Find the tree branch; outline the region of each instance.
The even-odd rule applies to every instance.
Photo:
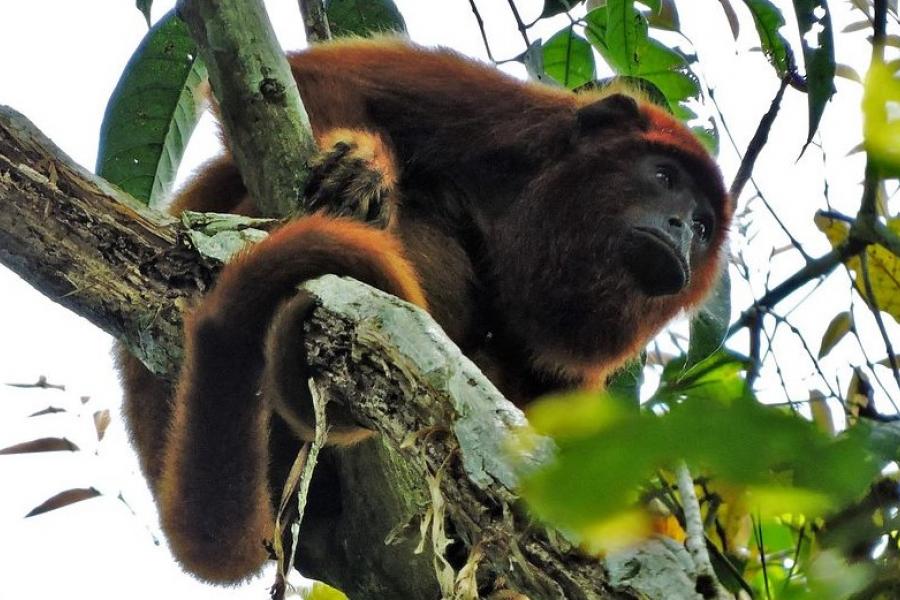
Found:
[[[197,291],[206,289],[218,270],[217,261],[204,259],[186,243],[185,230],[176,220],[149,209],[74,163],[21,115],[8,107],[0,107],[0,261],[52,300],[81,315],[111,335],[124,341],[155,373],[171,373],[180,360],[181,308]]]
[[[778,91],[772,101],[769,109],[762,118],[749,144],[730,188],[729,193],[735,203],[738,199],[746,183],[750,179],[757,159],[768,139],[769,134],[780,109],[782,99],[790,77],[786,76],[782,81]]]
[[[766,312],[794,292],[813,280],[829,273],[852,256],[864,249],[867,243],[851,236],[826,254],[810,261],[800,270],[757,300],[752,306],[744,311],[739,319],[729,327],[728,338],[740,329],[754,324],[760,312]]]
[[[307,40],[309,44],[330,40],[332,36],[323,0],[299,0],[299,5],[304,24]]]
[[[220,104],[221,118],[235,159],[247,188],[264,215],[280,217],[292,214],[296,209],[308,175],[307,161],[316,150],[308,119],[283,51],[278,45],[261,0],[179,0],[177,7],[179,16],[186,21],[207,66],[212,87]]]

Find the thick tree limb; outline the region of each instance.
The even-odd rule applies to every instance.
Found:
[[[215,261],[205,260],[185,243],[184,231],[174,219],[152,211],[74,163],[22,116],[8,107],[0,108],[0,261],[52,300],[83,316],[114,337],[124,340],[156,373],[173,372],[180,359],[181,305],[199,290],[205,289],[214,277],[217,267]]]

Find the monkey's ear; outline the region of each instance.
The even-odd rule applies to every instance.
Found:
[[[622,126],[626,124],[640,124],[642,118],[637,101],[629,96],[617,93],[603,98],[597,101],[579,108],[577,112],[577,120],[579,128],[582,132],[588,132],[600,128],[614,126]]]

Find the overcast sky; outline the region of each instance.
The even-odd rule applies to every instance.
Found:
[[[197,583],[173,565],[165,550],[153,545],[157,519],[119,422],[115,422],[97,456],[89,451],[74,455],[38,455],[0,459],[0,598],[156,598],[163,591],[195,598],[263,598],[268,578],[227,594]],[[0,102],[21,111],[77,162],[92,169],[95,162],[98,131],[106,101],[131,53],[147,29],[132,0],[31,0],[5,2],[0,9]],[[80,395],[93,398],[85,411],[105,407],[118,411],[120,392],[109,356],[110,339],[91,325],[46,300],[9,272],[0,268],[0,383],[35,381],[40,374],[68,387],[66,393],[0,388],[0,447],[36,437],[64,433],[86,448],[92,448],[92,434],[85,423],[63,415],[25,420],[25,416],[52,403],[76,409]],[[795,163],[806,136],[806,100],[801,94],[789,92],[772,140],[757,169],[759,183],[792,230],[812,255],[828,250],[824,238],[810,226],[813,210],[824,207],[822,175],[828,169],[832,204],[851,214],[858,203],[861,156],[846,156],[859,141],[859,85],[838,81],[838,100],[829,107],[822,124],[828,164],[816,147]],[[747,51],[758,43],[744,14],[740,40],[733,41],[716,0],[680,1],[684,33],[696,43],[704,70],[700,75],[713,87],[739,146],[743,150],[778,85],[760,53]],[[481,58],[485,53],[467,0],[398,0],[413,39],[428,45],[441,44]],[[798,256],[785,252],[768,261],[770,252],[786,243],[771,218],[761,215],[748,230],[754,241],[747,251],[759,266],[752,289],[759,294],[767,278],[776,283],[801,266]],[[480,1],[496,58],[511,57],[523,50],[504,1]],[[795,324],[816,340],[839,306],[846,306],[847,278],[834,276],[824,285],[836,304],[805,305],[795,316]],[[26,521],[23,514],[58,490],[92,485],[102,490],[106,496]],[[266,2],[283,46],[290,49],[304,45],[296,0]],[[867,47],[862,34],[837,37],[838,59],[864,72]],[[208,122],[189,151],[183,173],[216,150]],[[794,365],[791,391],[801,398],[812,385],[810,365],[801,361]],[[728,181],[739,163],[728,141],[723,136],[721,162]],[[537,14],[542,1],[518,1],[525,19]],[[841,26],[848,23],[845,2],[832,2]],[[175,2],[156,0],[153,17],[162,15]],[[120,490],[137,514],[115,499]],[[749,300],[748,287],[738,284],[737,293]],[[563,23],[558,21],[543,32],[546,37]],[[858,358],[850,348],[839,360]],[[746,247],[746,240],[735,238],[735,247]],[[791,23],[784,33],[796,36]]]

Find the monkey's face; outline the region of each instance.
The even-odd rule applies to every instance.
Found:
[[[720,270],[720,251],[729,216],[719,171],[709,159],[699,160],[635,138],[630,132],[616,131],[595,143],[583,143],[556,165],[540,175],[517,205],[500,219],[489,244],[502,312],[508,315],[527,346],[543,365],[569,366],[616,362],[632,356],[675,315],[700,303],[711,288]]]
[[[693,271],[702,263],[710,248],[717,225],[717,217],[708,197],[694,180],[694,176],[679,160],[660,153],[653,153],[640,158],[633,166],[632,174],[637,188],[633,197],[629,199],[621,216],[621,224],[624,240],[621,250],[622,264],[637,284],[640,291],[651,297],[677,294],[690,285]]]

